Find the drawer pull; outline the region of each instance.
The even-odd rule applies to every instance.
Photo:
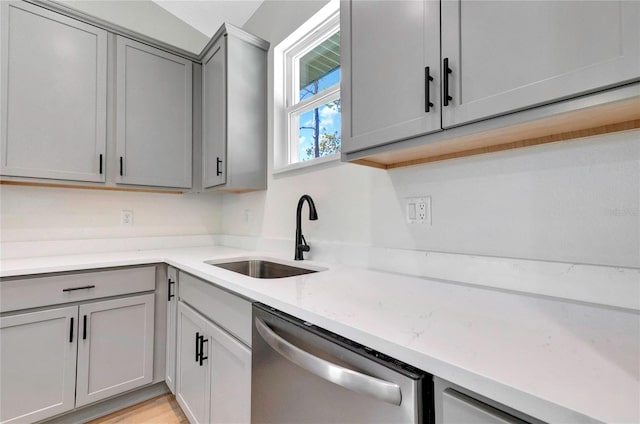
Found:
[[[66,288],[61,291],[65,292],[69,292],[79,290],[90,289],[95,288],[95,285],[88,285],[86,286],[77,287],[71,288]]]
[[[200,336],[200,354],[199,365],[202,366],[205,359],[208,359],[208,356],[204,356],[204,352],[203,347],[204,349],[204,343],[207,343],[208,341],[208,337],[207,340],[204,336]]]
[[[74,317],[71,317],[70,320],[70,325],[69,342],[72,343],[73,343],[74,323]]]
[[[199,343],[200,336],[199,332],[196,332],[195,343],[195,362],[199,362],[199,355],[200,357],[199,348],[200,344]]]
[[[220,169],[220,165],[222,164],[222,160],[218,157],[217,156],[216,165],[216,176],[218,176],[222,175],[222,171]]]
[[[449,106],[449,102],[454,99],[449,92],[449,75],[453,72],[449,65],[449,59],[444,57],[443,62],[443,74],[442,78],[443,90],[443,106]]]
[[[430,83],[434,80],[432,76],[430,74],[430,68],[428,65],[425,69],[425,113],[426,113],[430,112],[430,108],[434,106],[434,105],[430,100]]]
[[[171,293],[171,286],[175,284],[175,282],[170,278],[168,278],[168,301],[170,302],[172,297],[175,297],[175,295]]]

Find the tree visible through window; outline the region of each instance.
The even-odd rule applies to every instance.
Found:
[[[341,140],[341,99],[336,99],[318,107],[301,115],[299,128],[300,160],[306,160],[340,152]],[[303,88],[300,92],[300,99],[318,94],[322,85],[332,86],[340,83],[340,68],[338,67]]]

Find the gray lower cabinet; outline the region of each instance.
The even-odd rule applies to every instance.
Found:
[[[0,370],[2,388],[0,418],[1,424],[32,422],[59,414],[152,382],[153,373],[154,293],[42,311],[19,314],[0,318],[0,343],[1,347]]]
[[[25,2],[13,2],[1,1],[0,6],[0,49],[1,55],[0,76],[1,156],[0,173],[5,176],[27,177],[77,181],[105,182],[105,171],[107,84],[107,32],[98,28]]]
[[[178,308],[178,360],[177,364],[178,374],[176,396],[178,402],[192,424],[250,423],[251,369],[251,350],[217,325],[209,321],[203,316],[180,301]]]
[[[177,269],[168,266],[167,275],[167,323],[166,346],[166,355],[165,382],[173,394],[175,394],[176,364],[176,349],[177,327],[178,282],[178,274]]]
[[[508,407],[476,394],[460,386],[451,383],[439,378],[434,377],[435,395],[435,424],[467,424],[471,423],[478,424],[543,424],[541,421]]]
[[[154,336],[154,293],[79,305],[78,356],[76,396],[76,407],[83,406],[141,386],[153,382]]]
[[[192,424],[250,423],[251,405],[251,352],[250,345],[251,323],[251,306],[250,302],[188,275],[180,272],[180,299],[178,303],[176,359],[176,399]]]
[[[0,423],[27,423],[46,419],[153,382],[155,309],[155,266],[138,267],[36,276],[18,277],[0,280]]]
[[[0,422],[4,424],[33,422],[74,409],[75,402],[77,333],[78,306],[72,306],[43,311],[26,313],[0,318]]]
[[[177,361],[176,365],[177,373],[176,398],[183,411],[191,424],[206,424],[208,420],[210,407],[209,392],[211,372],[210,362],[208,358],[201,361],[199,353],[201,346],[206,343],[200,341],[200,336],[205,337],[208,323],[204,317],[182,303],[178,306],[177,337]],[[209,345],[201,347],[209,349]],[[208,345],[209,340],[207,336],[206,340]]]
[[[224,24],[205,49],[202,64],[202,174],[201,189],[209,189],[229,191],[249,191],[266,189],[267,137],[266,105],[267,101],[267,55],[269,43],[228,24]]]
[[[192,182],[192,61],[121,36],[117,36],[116,113],[116,152],[118,172],[116,178],[116,183],[123,184],[184,188],[191,188]]]

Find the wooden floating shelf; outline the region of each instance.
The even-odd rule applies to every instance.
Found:
[[[388,151],[377,152],[348,160],[353,163],[384,169],[390,169],[512,149],[617,132],[640,128],[640,96],[633,98],[563,113],[501,128],[440,140],[426,144],[396,149],[387,148]],[[436,134],[445,134],[453,129]]]

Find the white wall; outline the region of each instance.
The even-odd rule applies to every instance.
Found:
[[[53,188],[27,187],[1,185],[0,190],[0,238],[2,242],[131,237],[212,234],[220,232],[220,197],[213,195],[188,195]],[[131,227],[120,224],[120,214],[122,210],[134,211],[134,222]]]
[[[373,246],[621,266],[640,266],[640,131],[629,132],[446,161],[390,171],[384,171],[351,164],[334,164],[273,176],[270,171],[267,192],[223,196],[222,231],[229,234],[293,240],[295,228],[295,209],[299,196],[306,193],[314,197],[320,220],[303,222],[303,232],[311,243],[315,240],[346,242]],[[244,28],[276,45],[320,8],[325,1],[275,1],[267,0],[247,23]],[[406,224],[404,218],[404,197],[430,194],[433,202],[433,227]],[[269,171],[273,167],[272,101],[269,105]],[[273,71],[273,48],[269,56],[269,71]],[[270,78],[269,95],[272,100],[273,83]]]

